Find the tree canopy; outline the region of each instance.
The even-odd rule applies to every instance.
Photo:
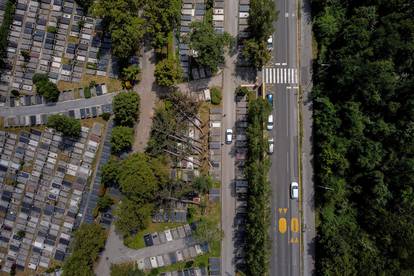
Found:
[[[167,42],[168,33],[172,31],[179,23],[181,11],[181,0],[149,0],[144,7],[143,17],[146,19],[147,30],[147,34],[151,37],[154,48],[161,48],[168,43]]]
[[[414,215],[413,201],[414,197],[413,142],[414,95],[413,67],[414,51],[414,3],[410,1],[334,1],[314,0],[312,9],[315,35],[317,40],[318,54],[313,73],[314,79],[313,99],[314,119],[315,178],[317,184],[316,201],[320,224],[318,228],[316,266],[318,275],[414,275],[414,226],[412,222]]]
[[[168,165],[165,160],[158,158],[153,158],[148,156],[144,153],[136,153],[129,156],[127,159],[123,160],[117,168],[119,171],[117,181],[124,198],[116,211],[117,215],[117,219],[116,224],[117,228],[123,235],[127,236],[145,228],[150,220],[151,213],[153,209],[153,203],[157,201],[158,197],[157,192],[164,185],[169,181],[169,174]]]
[[[218,71],[218,66],[224,62],[224,47],[230,45],[232,39],[229,34],[225,33],[223,34],[219,34],[215,32],[211,24],[207,22],[194,22],[192,25],[192,30],[189,36],[190,48],[197,53],[193,56],[196,61],[199,65],[205,66],[209,68],[214,72]]]
[[[274,31],[273,23],[277,20],[277,14],[275,6],[275,2],[271,0],[250,0],[250,12],[248,20],[250,32],[257,41],[266,41],[268,38]]]
[[[33,78],[32,79],[33,82],[36,86],[36,92],[40,95],[44,97],[47,102],[55,102],[58,100],[60,92],[59,91],[56,85],[52,82],[51,82],[46,74],[34,74]]]
[[[155,74],[156,83],[161,86],[171,87],[178,83],[182,78],[183,77],[183,73],[181,65],[179,64],[177,60],[166,58],[159,62],[156,66],[154,76]]]
[[[139,17],[139,12],[143,5],[143,1],[111,0],[96,0],[91,8],[93,15],[103,18],[107,28],[111,35],[112,43],[112,53],[123,62],[127,61],[139,48],[146,31],[145,26],[145,20]]]
[[[140,99],[138,94],[134,92],[122,92],[114,97],[113,102],[113,109],[115,117],[114,119],[117,124],[121,126],[133,127],[135,122],[138,120],[139,110]]]
[[[111,149],[112,153],[119,154],[126,151],[130,150],[132,146],[134,137],[134,129],[129,127],[117,126],[115,127],[114,127],[112,131],[111,142]]]
[[[65,262],[63,266],[63,276],[94,275],[93,270],[93,264],[99,256],[99,253],[103,248],[105,244],[106,236],[105,232],[100,225],[96,224],[82,224],[75,232],[74,238],[71,244],[71,253]]]
[[[76,138],[79,137],[81,130],[81,125],[79,120],[63,115],[59,114],[55,114],[48,117],[47,126],[61,132],[65,136]]]

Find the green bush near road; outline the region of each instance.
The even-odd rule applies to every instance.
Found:
[[[268,144],[264,136],[264,125],[270,110],[268,103],[262,98],[250,100],[248,110],[248,120],[249,124],[247,129],[248,147],[248,156],[246,162],[245,174],[249,184],[248,189],[247,207],[248,213],[246,227],[246,257],[247,275],[269,275],[268,272],[270,241],[269,233],[270,217],[270,206],[269,202],[270,186],[268,179],[268,174],[270,163],[266,153]]]
[[[55,84],[50,81],[47,75],[48,74],[41,74],[37,73],[33,75],[32,80],[36,87],[36,93],[44,97],[47,102],[55,102],[58,100],[60,92]]]

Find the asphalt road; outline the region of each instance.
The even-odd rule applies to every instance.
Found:
[[[274,106],[273,110],[274,122],[274,128],[269,134],[275,140],[274,152],[271,158],[270,180],[272,189],[271,202],[272,213],[271,234],[272,245],[271,250],[270,275],[282,276],[293,275],[301,275],[300,246],[301,236],[301,221],[299,200],[290,198],[290,186],[292,181],[299,182],[298,167],[298,85],[299,76],[298,71],[298,59],[297,4],[296,0],[275,0],[276,7],[279,12],[279,18],[275,25],[275,32],[273,36],[273,45],[272,64],[263,70],[263,74],[266,81],[266,91],[274,94]]]
[[[58,102],[54,104],[45,104],[28,106],[10,107],[4,107],[0,108],[0,115],[5,117],[9,116],[30,115],[43,114],[47,114],[61,112],[66,112],[73,109],[77,109],[106,104],[112,103],[112,99],[117,94],[113,93],[108,93],[103,95],[94,97],[87,99],[80,99],[61,102]]]
[[[222,147],[222,165],[221,202],[221,222],[224,235],[221,246],[221,275],[230,276],[235,275],[234,254],[234,243],[233,238],[234,234],[235,198],[234,189],[235,167],[235,160],[233,152],[234,143],[230,145],[224,144]],[[234,93],[236,86],[235,67],[236,55],[231,56],[227,56],[223,73],[223,96],[222,100],[223,106],[223,113],[225,116],[222,121],[223,140],[226,128],[235,128],[236,113],[234,97]],[[237,31],[238,1],[225,1],[225,6],[224,11],[225,15],[224,30],[234,37],[237,35]]]

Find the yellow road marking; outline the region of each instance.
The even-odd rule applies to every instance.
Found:
[[[291,219],[291,231],[296,233],[299,232],[299,225],[298,218],[294,218],[296,217],[292,218]]]
[[[280,218],[279,221],[278,225],[279,225],[279,231],[282,235],[283,234],[287,231],[287,226],[286,219],[284,218]]]
[[[282,211],[285,215],[287,212],[288,208],[278,208],[278,211],[281,215]]]
[[[297,237],[295,238],[292,237],[289,242],[290,243],[299,243],[299,239]]]

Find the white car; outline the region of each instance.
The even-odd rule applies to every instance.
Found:
[[[272,130],[273,128],[273,116],[272,114],[268,116],[267,126],[267,130]]]
[[[225,140],[227,144],[231,144],[232,143],[233,133],[232,129],[227,129],[225,135],[226,136]]]
[[[269,37],[267,41],[267,49],[270,51],[274,50],[273,49],[273,37],[272,35],[270,36]]]
[[[274,149],[274,140],[275,139],[272,138],[268,139],[269,148],[268,149],[268,153],[271,154],[273,153]]]
[[[291,184],[290,191],[290,195],[292,199],[298,199],[299,194],[298,183],[296,182],[292,182]]]

